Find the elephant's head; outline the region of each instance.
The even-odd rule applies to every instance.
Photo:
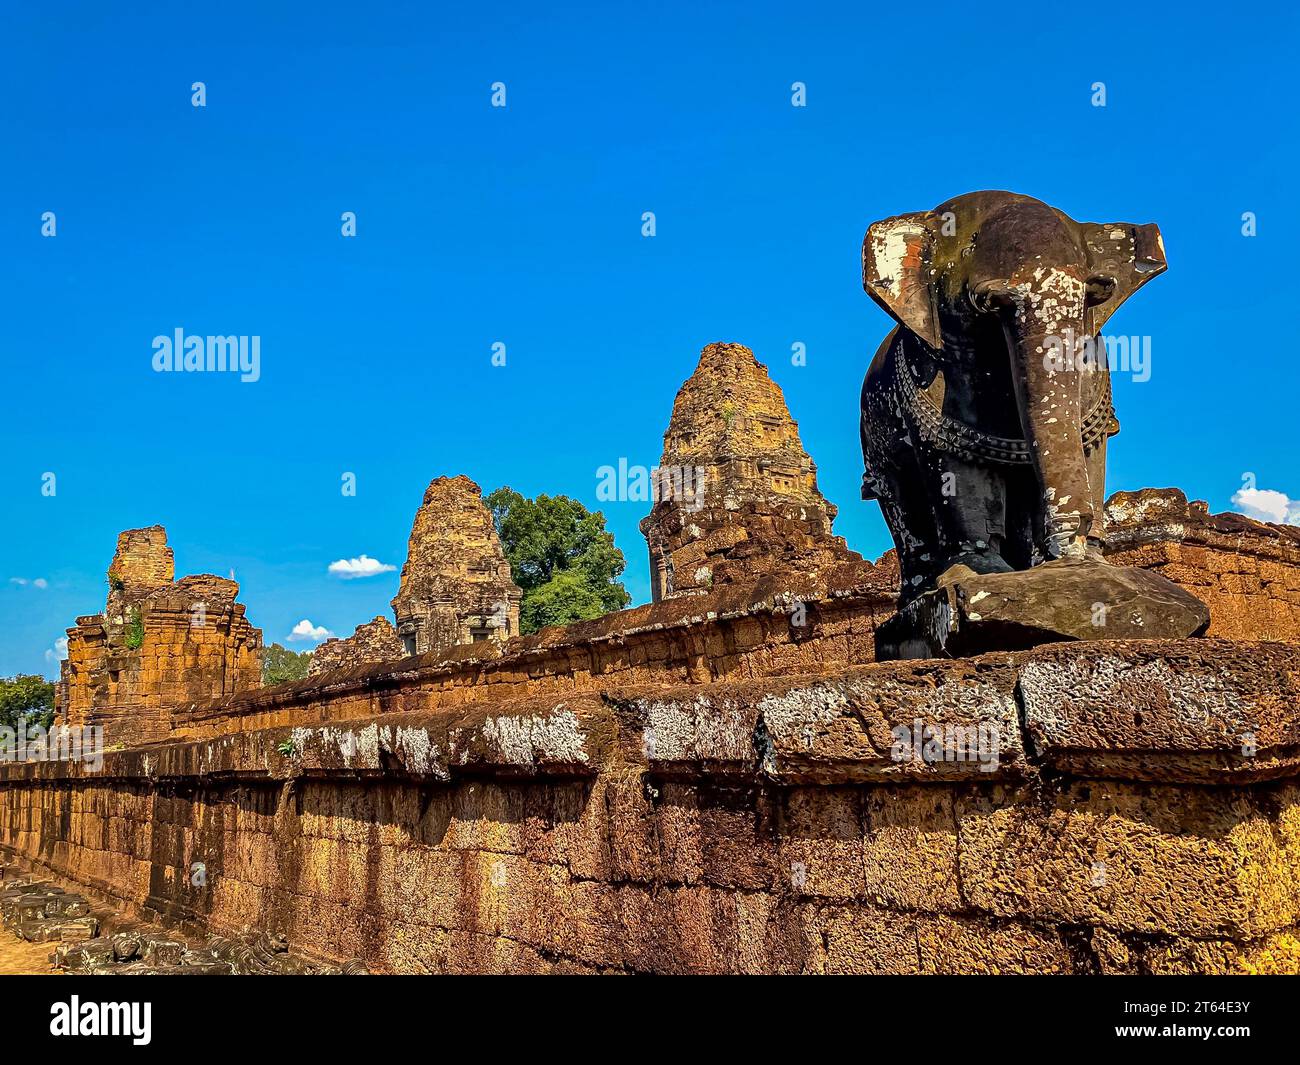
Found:
[[[979,192],[957,197],[928,212],[901,215],[875,223],[868,229],[863,248],[863,288],[904,327],[925,342],[939,360],[991,344],[1005,345],[1023,432],[1034,454],[1045,501],[1045,534],[1050,556],[1079,554],[1095,518],[1081,436],[1081,372],[1078,362],[1053,358],[1065,342],[1097,338],[1104,322],[1138,287],[1167,267],[1161,237],[1156,225],[1079,223],[1037,199],[1006,192]]]

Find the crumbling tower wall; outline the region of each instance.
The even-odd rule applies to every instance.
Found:
[[[653,599],[700,594],[717,584],[735,583],[782,569],[812,574],[839,563],[861,561],[830,529],[837,510],[818,490],[815,464],[803,447],[781,390],[749,348],[735,343],[714,343],[703,348],[697,368],[676,395],[655,487],[657,501],[640,526],[648,544]]]
[[[514,581],[489,511],[483,503],[481,488],[466,476],[436,478],[430,483],[414,521],[398,594],[392,602],[398,636],[407,655],[442,652],[456,645],[489,640],[502,642],[519,633],[519,616],[522,593]]]
[[[369,622],[358,626],[351,637],[329,640],[317,647],[312,656],[307,675],[311,677],[322,673],[355,668],[362,665],[397,661],[405,656],[405,650],[392,623],[381,614]]]
[[[174,562],[162,525],[121,532],[108,574],[109,590],[102,614],[79,617],[75,626],[67,630],[68,652],[56,690],[56,714],[61,724],[103,726],[109,744],[145,742],[168,735],[171,707],[249,691],[261,686],[261,633],[245,618],[245,607],[236,601],[239,587],[235,581],[211,575],[188,576],[173,582]]]
[[[126,530],[119,534],[115,553],[108,570],[111,597],[115,592],[138,599],[142,595],[172,583],[174,579],[174,553],[167,543],[165,530],[160,524],[146,528]]]

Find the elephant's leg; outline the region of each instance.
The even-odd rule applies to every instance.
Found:
[[[887,429],[878,422],[864,433],[865,451],[869,452],[867,484],[878,501],[894,542],[900,566],[902,599],[906,601],[933,585],[938,534],[928,500],[920,489],[922,484],[913,444],[905,427],[901,423]]]
[[[939,529],[939,548],[944,557],[940,571],[956,564],[966,565],[977,573],[1009,572],[1012,568],[1004,556],[1007,537],[1007,505],[1005,476],[999,469],[974,464],[945,451],[934,453],[935,461],[932,468],[937,474],[931,495]]]
[[[926,530],[918,527],[918,517],[925,518],[925,512],[916,510],[914,504],[907,504],[881,496],[880,501],[881,508],[894,540],[900,567],[900,599],[904,603],[932,587],[937,573],[934,568],[934,556],[929,548],[933,540],[925,535]]]
[[[1016,571],[1025,570],[1044,560],[1041,547],[1045,534],[1045,516],[1043,512],[1042,495],[1037,475],[1030,465],[1007,467],[1005,477],[1007,504],[1007,533],[1003,548],[1003,556]]]

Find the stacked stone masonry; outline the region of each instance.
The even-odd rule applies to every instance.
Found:
[[[704,596],[667,600],[501,643],[487,640],[392,663],[364,665],[221,700],[176,706],[172,714],[172,737],[188,739],[298,724],[319,719],[342,720],[382,713],[462,706],[489,693],[493,697],[598,692],[611,685],[676,684],[706,685],[726,681],[817,672],[874,661],[875,630],[893,613],[897,569],[860,562],[840,566],[821,579],[789,574],[783,582],[770,577],[753,586],[721,586]]]
[[[1208,636],[1244,640],[1271,640],[1300,645],[1300,527],[1265,523],[1234,513],[1211,515],[1205,502],[1190,502],[1179,489],[1118,492],[1107,501],[1106,514],[1107,559],[1116,564],[1154,570],[1196,596],[1208,606],[1212,617]]]
[[[310,678],[322,673],[350,669],[374,663],[395,662],[405,657],[405,649],[392,623],[381,615],[376,617],[370,622],[357,627],[353,636],[343,639],[331,639],[318,646],[312,655],[307,674]]]

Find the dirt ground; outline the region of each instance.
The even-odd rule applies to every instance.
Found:
[[[0,930],[0,975],[53,975],[58,973],[49,962],[48,958],[57,944],[47,943],[29,943],[4,930]]]
[[[21,939],[9,929],[0,928],[0,975],[59,975],[59,971],[48,960],[57,946],[58,942],[30,943]],[[70,881],[51,876],[41,876],[69,891],[75,891],[86,896],[92,904],[92,913],[101,918],[101,934],[112,934],[121,923],[107,906]],[[16,878],[30,871],[28,864],[9,856],[0,855],[0,864],[6,868],[0,881]]]

